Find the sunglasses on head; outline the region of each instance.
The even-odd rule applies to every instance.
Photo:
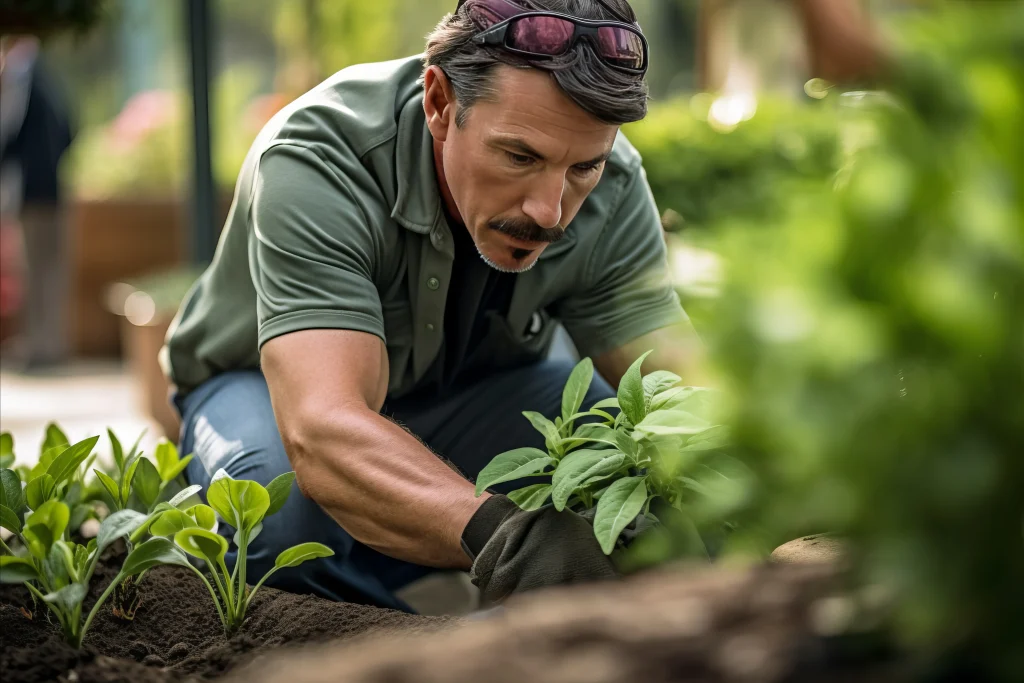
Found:
[[[639,75],[646,73],[648,62],[648,43],[637,25],[620,21],[583,19],[556,12],[530,10],[509,0],[460,0],[457,10],[467,4],[469,16],[482,30],[473,39],[473,43],[504,48],[508,52],[532,59],[553,58],[567,53],[579,41],[586,38],[602,62],[614,68]]]

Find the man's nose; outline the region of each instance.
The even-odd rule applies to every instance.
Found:
[[[555,172],[538,179],[523,205],[523,212],[544,229],[551,229],[557,227],[560,223],[562,212],[561,206],[565,184],[565,177]]]

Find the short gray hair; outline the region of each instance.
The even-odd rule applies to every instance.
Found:
[[[424,65],[440,67],[453,87],[456,101],[456,123],[460,128],[465,123],[470,107],[479,99],[494,100],[497,94],[493,86],[493,73],[498,63],[520,68],[538,68],[550,72],[563,93],[582,109],[602,122],[618,125],[643,119],[647,114],[648,86],[643,78],[608,66],[600,60],[586,41],[581,41],[565,56],[549,60],[528,61],[499,48],[474,44],[470,39],[481,30],[468,15],[468,2],[455,13],[445,16],[427,37]],[[554,11],[586,19],[635,20],[634,12],[626,0],[520,0],[521,4],[528,5],[538,11]],[[620,15],[615,16],[609,7]]]

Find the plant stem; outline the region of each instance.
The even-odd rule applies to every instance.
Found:
[[[278,567],[274,567],[263,576],[254,587],[245,600],[245,606],[242,611],[243,615],[246,612],[249,604],[258,590],[269,577],[277,571]]]
[[[65,624],[65,619],[63,614],[56,605],[53,604],[46,601],[44,596],[38,589],[31,585],[31,583],[25,582],[24,584],[33,595],[50,609],[57,617],[63,629]]]
[[[248,540],[248,533],[242,533],[240,539],[242,542],[236,560],[236,569],[239,573],[238,588],[238,598],[236,604],[236,619],[240,624],[244,616],[247,603],[245,599],[246,581],[246,560]]]
[[[7,554],[11,555],[15,555],[15,554],[7,544],[2,540],[4,539],[0,539],[0,546]]]
[[[120,582],[127,578],[120,572],[112,581],[98,599],[89,614],[80,632],[79,640],[79,644],[74,647],[78,647],[83,639],[92,621],[99,609]]]
[[[228,622],[220,605],[220,601],[217,596],[214,589],[201,571],[190,563],[186,565],[196,573],[206,586],[211,595],[212,598],[219,617],[226,631],[228,628]]]
[[[232,614],[233,602],[227,589],[218,574],[218,567],[210,565],[211,573],[218,590],[224,602],[224,607],[226,614]],[[225,567],[223,573],[226,578],[228,575]],[[223,563],[221,563],[221,567],[223,567]]]

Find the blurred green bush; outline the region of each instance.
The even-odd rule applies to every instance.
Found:
[[[806,179],[799,190],[789,184],[770,213],[742,210],[715,216],[716,245],[725,262],[724,286],[705,331],[730,395],[736,449],[761,482],[733,541],[736,548],[751,544],[764,549],[811,532],[831,531],[849,538],[857,577],[897,599],[891,623],[899,640],[923,653],[970,662],[970,676],[945,680],[1024,680],[1024,372],[1024,3],[943,3],[945,11],[916,17],[904,33],[906,44],[886,93],[849,93],[837,98],[838,132],[844,155],[836,184]]]
[[[712,227],[725,218],[765,219],[774,216],[794,181],[825,178],[835,172],[839,159],[834,108],[810,98],[801,101],[764,95],[732,103],[744,110],[736,113],[748,120],[717,122],[714,113],[724,103],[728,114],[729,98],[743,97],[724,95],[718,102],[711,94],[700,94],[690,98],[679,98],[651,106],[647,119],[624,127],[624,132],[642,155],[650,184],[661,212],[672,211],[665,223],[669,230]]]

